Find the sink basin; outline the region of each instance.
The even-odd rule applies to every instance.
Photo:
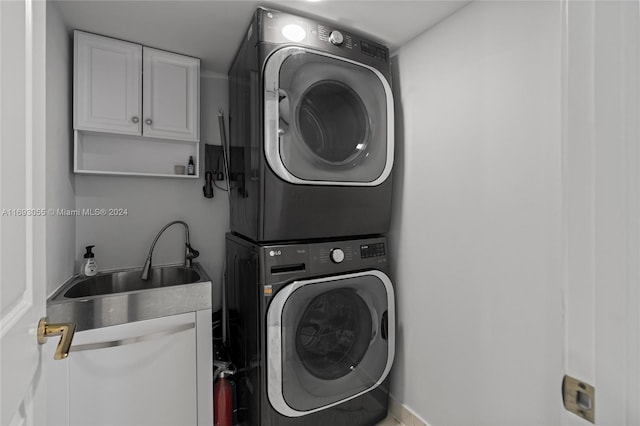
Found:
[[[105,273],[101,273],[93,277],[80,278],[79,280],[70,286],[68,290],[64,293],[64,297],[69,298],[79,298],[134,291],[193,283],[201,279],[200,274],[194,269],[181,266],[173,266],[169,267],[164,267],[152,268],[148,280],[141,280],[141,270],[134,270]]]
[[[210,309],[212,305],[211,293],[212,281],[200,264],[194,262],[190,269],[182,265],[160,266],[151,268],[149,279],[144,281],[140,279],[142,268],[105,272],[100,273],[93,277],[74,276],[61,286],[47,301],[47,315],[51,322],[60,323],[72,322],[76,324],[76,331],[81,331],[189,312]]]

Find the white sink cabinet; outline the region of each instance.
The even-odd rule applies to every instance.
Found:
[[[191,155],[197,163],[199,158],[200,59],[151,48],[137,44],[75,30],[74,35],[74,95],[73,99],[74,151],[74,172],[89,174],[116,174],[198,178],[196,166],[196,175],[174,175],[174,165],[186,165]]]
[[[69,357],[62,361],[53,361],[53,354],[57,339],[49,339],[45,347],[48,379],[48,424],[63,425],[211,425],[213,420],[211,309],[198,311],[84,331],[76,333]]]

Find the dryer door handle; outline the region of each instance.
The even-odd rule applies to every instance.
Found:
[[[291,120],[291,112],[290,97],[286,91],[282,89],[278,89],[278,135],[282,136],[288,133],[289,131]]]
[[[388,311],[385,311],[382,316],[381,323],[381,335],[384,340],[388,340]]]

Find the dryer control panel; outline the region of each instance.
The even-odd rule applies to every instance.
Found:
[[[296,279],[313,276],[370,269],[379,269],[385,271],[388,265],[386,237],[376,237],[374,238],[300,244],[272,245],[261,247],[261,253],[263,265],[263,279],[265,283],[273,283],[288,279]]]
[[[279,11],[259,8],[258,13],[261,30],[260,39],[267,42],[281,44],[298,44],[318,48],[324,51],[354,59],[362,62],[379,63],[389,63],[389,50],[383,45],[327,23],[325,23]]]

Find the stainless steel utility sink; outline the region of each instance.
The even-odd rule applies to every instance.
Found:
[[[60,323],[73,322],[79,331],[121,324],[148,319],[211,308],[211,280],[199,263],[193,263],[192,268],[183,265],[167,266],[159,266],[151,268],[148,281],[140,279],[142,268],[104,272],[92,277],[73,277],[60,287],[47,301],[47,314],[50,322]]]
[[[69,298],[78,298],[135,291],[186,284],[197,282],[201,279],[200,274],[195,269],[182,266],[173,266],[169,267],[164,267],[152,268],[148,280],[141,280],[141,270],[118,271],[109,273],[101,273],[93,277],[83,277],[79,278],[72,283],[64,293],[64,297]]]

